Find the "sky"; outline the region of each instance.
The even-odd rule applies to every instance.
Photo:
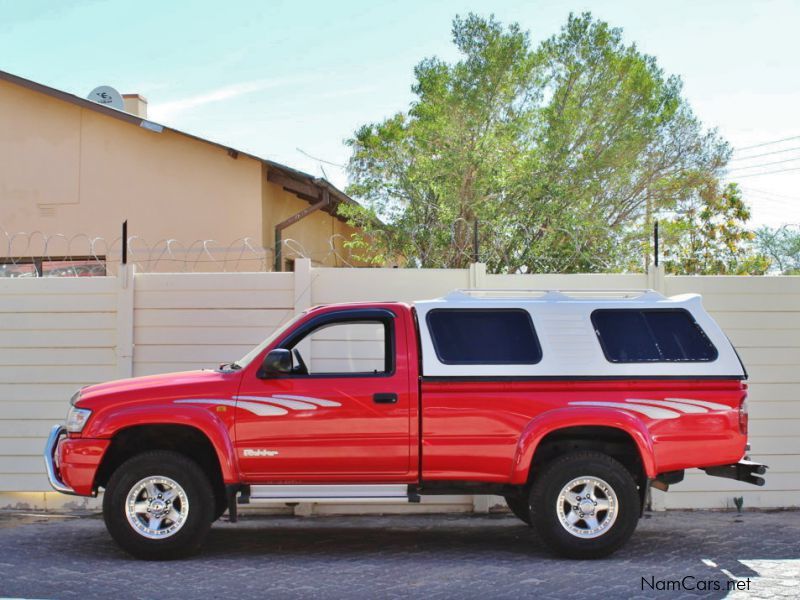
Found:
[[[735,149],[729,178],[740,183],[753,214],[752,225],[800,224],[800,2],[796,0],[675,0],[665,3],[624,0],[367,1],[145,0],[0,0],[0,69],[85,97],[97,85],[111,85],[122,93],[138,92],[148,98],[150,119],[327,178],[342,189],[346,185],[347,139],[362,124],[379,121],[407,107],[412,100],[413,67],[424,57],[457,58],[449,37],[453,16],[472,12],[519,24],[530,33],[534,44],[557,32],[571,12],[591,11],[593,15],[623,29],[625,40],[656,57],[662,69],[683,79],[685,95],[706,127],[716,129]]]

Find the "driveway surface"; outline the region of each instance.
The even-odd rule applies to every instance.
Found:
[[[546,598],[588,599],[645,597],[650,598],[743,598],[800,597],[800,511],[727,513],[678,511],[645,515],[629,545],[607,560],[581,562],[558,559],[548,554],[528,528],[509,515],[312,517],[306,518],[244,516],[238,524],[219,522],[212,528],[204,553],[188,560],[159,563],[132,560],[111,542],[99,517],[40,516],[23,513],[0,513],[0,597],[45,598],[150,598],[154,599],[245,598],[403,598],[449,599]]]

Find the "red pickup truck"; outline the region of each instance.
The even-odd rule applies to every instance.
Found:
[[[666,298],[652,291],[621,293],[481,291],[456,291],[439,299],[408,304],[388,302],[320,306],[302,313],[242,359],[207,370],[142,377],[88,386],[74,394],[65,426],[54,426],[44,452],[50,484],[62,493],[95,496],[103,488],[103,513],[110,534],[127,552],[141,558],[175,558],[198,550],[210,527],[226,510],[235,522],[238,505],[255,502],[418,501],[428,494],[489,494],[503,496],[512,512],[535,529],[542,541],[558,553],[575,558],[597,558],[615,551],[632,535],[652,485],[662,490],[682,480],[685,468],[702,468],[709,474],[763,485],[764,466],[746,460],[747,431],[746,372],[733,346],[694,295]]]

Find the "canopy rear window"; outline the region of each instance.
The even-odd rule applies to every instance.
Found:
[[[618,363],[669,362],[707,362],[715,360],[718,355],[718,351],[689,312],[683,309],[602,309],[593,311],[591,319],[607,361]]]
[[[426,320],[436,354],[441,363],[456,365],[474,364],[479,365],[536,364],[542,360],[542,351],[530,316],[527,311],[520,309],[433,309],[427,315]]]

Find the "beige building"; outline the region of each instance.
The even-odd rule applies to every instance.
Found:
[[[292,257],[305,256],[320,266],[342,266],[349,258],[343,243],[353,231],[336,212],[340,204],[354,201],[326,181],[290,168],[147,120],[145,100],[136,94],[124,96],[125,112],[0,71],[0,262],[19,268],[27,261],[30,269],[41,268],[41,253],[51,258],[96,254],[111,263],[119,259],[122,221],[127,220],[132,262],[141,261],[152,270],[181,270],[167,259],[183,257],[193,270],[206,270],[202,263],[209,260],[208,270],[219,270],[213,259],[226,255],[226,270],[291,269]],[[282,240],[280,264],[275,261],[276,235]]]

